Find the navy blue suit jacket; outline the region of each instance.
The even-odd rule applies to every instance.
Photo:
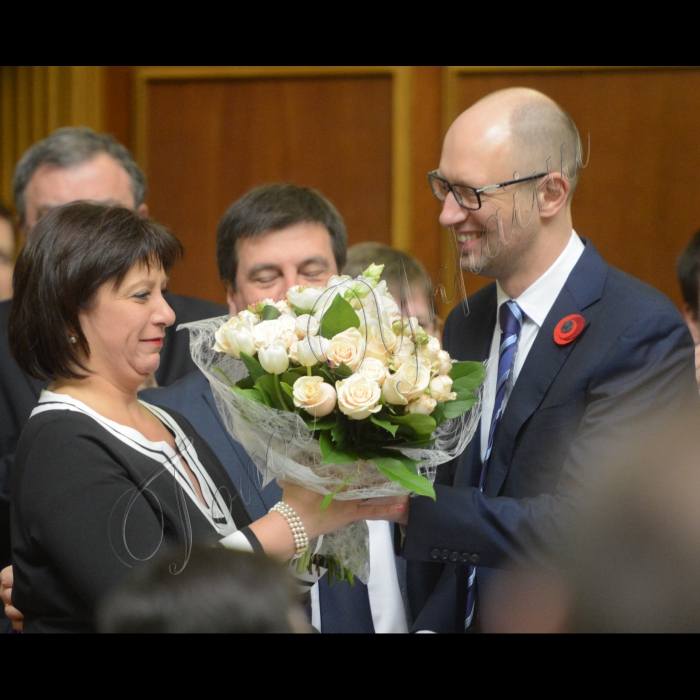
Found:
[[[461,456],[439,471],[436,502],[423,497],[412,499],[403,553],[409,559],[408,584],[416,629],[461,632],[465,615],[467,563],[476,564],[482,630],[489,630],[490,606],[500,604],[485,594],[499,567],[529,559],[561,546],[566,523],[586,490],[586,480],[611,448],[665,419],[691,414],[700,418],[700,405],[695,377],[693,342],[680,314],[665,295],[605,263],[588,241],[584,251],[542,325],[511,394],[494,441],[483,494],[476,487],[481,469],[479,432]],[[454,359],[483,361],[488,357],[497,316],[495,282],[469,298],[468,315],[462,304],[451,312],[445,327],[444,345]],[[555,343],[553,330],[564,317],[578,313],[587,320],[584,332],[568,345]]]

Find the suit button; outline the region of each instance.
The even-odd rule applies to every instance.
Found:
[[[462,553],[460,557],[460,561],[463,563],[469,563],[470,559],[470,555],[467,553]]]
[[[440,558],[443,560],[448,560],[450,553],[449,551],[445,549],[440,552]]]
[[[432,559],[438,559],[440,555],[439,549],[435,548],[430,551],[429,557]]]
[[[472,554],[470,558],[470,562],[473,564],[477,564],[480,560],[480,558],[478,554]]]
[[[450,560],[453,562],[458,562],[460,557],[460,556],[458,552],[452,552],[450,556]]]

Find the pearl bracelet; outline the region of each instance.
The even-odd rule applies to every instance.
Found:
[[[294,539],[296,549],[295,554],[295,558],[304,553],[309,548],[309,540],[302,522],[295,510],[283,501],[279,501],[276,505],[271,508],[268,512],[278,512],[285,518],[292,532]]]

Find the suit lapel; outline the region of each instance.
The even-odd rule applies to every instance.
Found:
[[[228,472],[252,520],[255,520],[265,515],[268,511],[281,497],[282,490],[274,481],[265,488],[261,490],[262,477],[247,453],[244,449],[227,431],[219,413],[212,391],[207,387],[203,394],[206,401],[213,413],[234,452],[235,458],[230,460],[228,465],[224,465]]]
[[[580,314],[590,323],[585,310],[601,298],[609,267],[585,238],[586,248],[571,273],[540,329],[510,396],[495,439],[484,491],[487,495],[498,495],[505,481],[512,459],[517,437],[524,424],[538,408],[571,353],[576,341],[560,346],[554,340],[554,329],[563,318],[572,314]]]

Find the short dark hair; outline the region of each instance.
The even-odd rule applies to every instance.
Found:
[[[290,610],[299,605],[295,584],[287,569],[261,555],[215,547],[194,546],[184,568],[178,573],[171,572],[170,567],[177,557],[165,552],[134,570],[121,587],[109,595],[97,606],[97,630],[108,633],[285,633],[294,631],[289,618]]]
[[[135,264],[160,265],[167,271],[183,253],[182,245],[176,237],[153,219],[142,217],[132,210],[119,206],[109,206],[85,202],[76,202],[54,208],[37,223],[19,254],[14,271],[14,296],[9,319],[8,337],[12,355],[23,370],[38,379],[83,378],[88,370],[79,360],[78,348],[89,358],[90,349],[79,322],[79,311],[89,311],[99,289],[104,283],[111,283],[116,288]],[[69,343],[70,334],[76,337],[76,343]]]
[[[90,161],[100,153],[105,153],[113,158],[122,166],[129,176],[136,209],[143,203],[146,193],[146,179],[129,150],[108,134],[99,134],[87,127],[64,127],[56,130],[44,139],[36,143],[27,150],[17,164],[14,171],[13,186],[14,203],[21,221],[25,221],[26,212],[25,189],[38,168],[46,164],[54,165],[60,168],[66,168]]]
[[[267,184],[251,190],[231,205],[220,220],[217,230],[217,260],[220,277],[235,290],[238,261],[237,241],[243,239],[281,230],[302,223],[319,223],[328,230],[335,259],[339,272],[344,268],[347,254],[347,233],[343,219],[328,199],[312,188],[286,184]]]
[[[696,315],[700,316],[699,294],[700,274],[700,230],[694,234],[694,235],[682,252],[678,259],[676,267],[677,274],[684,302],[691,308]]]

